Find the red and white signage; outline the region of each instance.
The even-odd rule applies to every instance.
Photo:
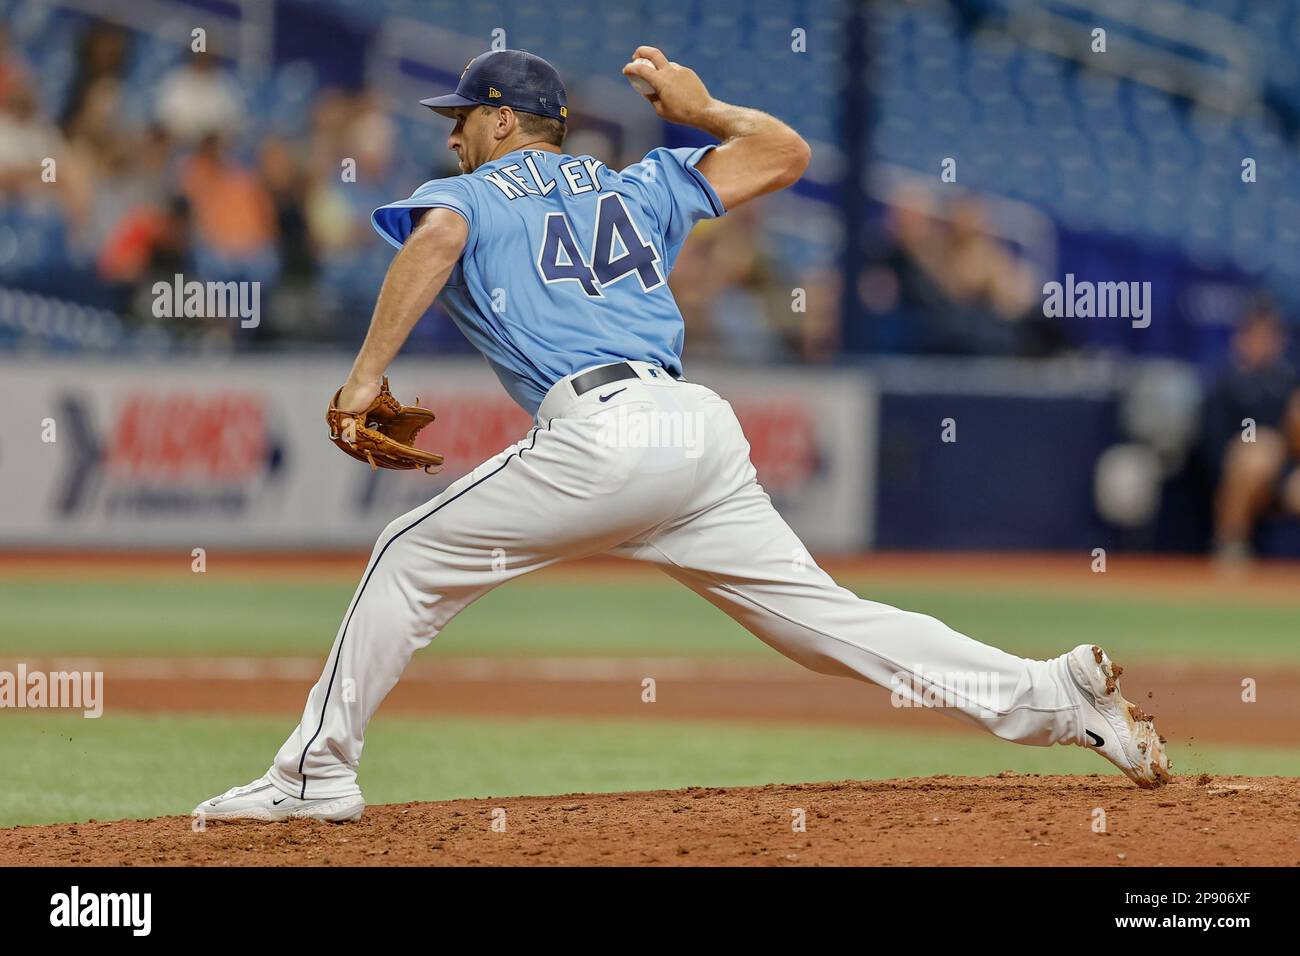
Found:
[[[0,436],[0,547],[229,548],[365,548],[390,520],[418,505],[526,433],[533,421],[506,396],[486,366],[477,361],[400,361],[389,373],[396,394],[433,408],[438,418],[421,436],[420,445],[443,454],[448,462],[441,474],[375,472],[339,454],[326,437],[325,406],[347,370],[345,362],[248,358],[219,361],[167,361],[0,363],[0,407],[6,408],[6,428]],[[869,380],[857,372],[713,369],[691,366],[690,378],[710,386],[731,402],[746,431],[760,480],[787,519],[813,549],[848,551],[870,546],[874,493],[875,396]]]

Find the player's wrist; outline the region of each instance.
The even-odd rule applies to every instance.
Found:
[[[730,133],[731,123],[728,116],[735,108],[711,96],[693,112],[693,117],[687,124],[720,139],[725,139]]]
[[[354,369],[349,375],[345,383],[345,388],[371,387],[381,387],[383,376],[383,370],[375,371]]]

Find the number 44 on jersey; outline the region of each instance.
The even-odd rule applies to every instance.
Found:
[[[537,262],[539,271],[545,282],[577,281],[589,297],[602,297],[602,288],[635,273],[644,293],[662,286],[664,279],[659,268],[660,257],[653,245],[645,241],[629,213],[620,194],[610,193],[599,198],[590,260],[586,260],[574,237],[569,218],[562,212],[547,213],[543,239]]]

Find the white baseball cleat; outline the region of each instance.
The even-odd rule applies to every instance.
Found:
[[[198,805],[192,814],[215,820],[250,820],[271,822],[297,818],[306,818],[332,822],[354,821],[362,815],[365,804],[361,793],[341,797],[314,799],[304,799],[282,792],[264,776],[249,784],[233,788]]]
[[[1098,752],[1117,766],[1141,788],[1158,788],[1169,781],[1172,767],[1165,749],[1165,740],[1155,731],[1154,718],[1123,698],[1117,683],[1123,668],[1113,663],[1097,645],[1080,645],[1066,655],[1068,671],[1081,692],[1084,730],[1087,741],[1084,745]]]

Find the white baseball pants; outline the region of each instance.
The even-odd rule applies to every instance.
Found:
[[[1020,658],[957,633],[936,619],[859,598],[816,566],[756,480],[746,440],[730,405],[707,387],[671,379],[654,366],[628,362],[639,376],[575,395],[570,378],[555,384],[538,411],[538,423],[525,438],[461,478],[431,501],[392,522],[379,538],[298,726],[281,748],[269,775],[279,788],[307,799],[358,793],[356,777],[366,726],[416,650],[425,647],[461,610],[494,587],[564,559],[609,553],[653,563],[727,613],[767,644],[814,671],[862,679],[889,688],[898,702],[936,706],[1008,740],[1037,745],[1080,742],[1083,730],[1072,684],[1061,659],[1039,661]]]

